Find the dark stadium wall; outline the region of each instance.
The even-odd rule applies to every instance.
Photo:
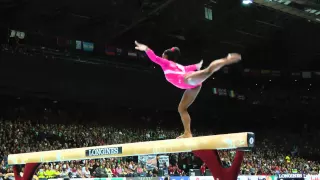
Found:
[[[183,91],[178,89],[167,83],[163,76],[158,73],[150,73],[126,70],[113,67],[99,66],[95,65],[81,64],[48,58],[21,55],[17,54],[12,54],[2,53],[0,64],[0,83],[1,89],[7,88],[18,89],[36,94],[46,94],[49,96],[81,101],[96,102],[103,102],[113,105],[117,104],[132,107],[164,107],[176,109]]]

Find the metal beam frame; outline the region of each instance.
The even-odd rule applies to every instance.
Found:
[[[157,13],[162,10],[175,1],[177,0],[168,0],[162,4],[158,7],[151,11],[149,14],[134,22],[126,28],[123,30],[119,32],[110,38],[110,40],[113,40],[119,37],[132,29],[143,22],[147,20],[153,15]]]
[[[311,14],[297,9],[286,5],[270,1],[262,0],[254,0],[254,3],[258,5],[274,9],[291,15],[294,16],[298,17],[303,18],[316,23],[320,23],[320,19],[315,16]]]

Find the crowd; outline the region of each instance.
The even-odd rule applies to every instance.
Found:
[[[4,114],[0,119],[0,179],[10,179],[13,175],[12,167],[7,165],[7,158],[8,154],[74,148],[96,146],[108,144],[114,144],[174,138],[178,136],[180,131],[167,127],[159,113],[154,116],[149,115],[147,111],[143,111],[134,113],[132,109],[123,109],[118,111],[119,116],[113,114],[108,117],[109,124],[105,124],[105,117],[101,123],[85,120],[87,116],[74,113],[74,116],[68,115],[62,110],[54,110],[54,108],[46,108],[41,110],[31,111],[37,116],[32,116],[28,114],[33,108],[26,108],[22,106],[17,106],[14,102],[11,108],[7,108],[7,103],[0,102],[0,114]],[[319,136],[318,132],[310,134],[310,132],[299,131],[299,133],[281,131],[276,129],[272,130],[265,131],[259,130],[255,131],[257,137],[256,146],[251,152],[246,152],[241,168],[239,173],[245,175],[269,175],[281,173],[295,173],[316,174],[320,174],[320,165],[318,159],[320,153],[319,148],[316,143]],[[37,171],[36,175],[39,179],[43,179],[55,177],[79,177],[83,178],[94,177],[134,177],[139,176],[148,177],[161,176],[167,174],[174,176],[179,176],[188,175],[190,169],[205,169],[201,161],[191,153],[181,153],[177,154],[169,154],[169,167],[149,169],[142,164],[138,164],[138,157],[111,158],[42,164]],[[218,151],[224,166],[231,166],[235,151]],[[213,134],[214,132],[206,131],[198,131],[194,130],[194,136]],[[23,175],[23,166],[20,171]],[[208,170],[205,171],[208,173],[201,173],[209,175]],[[309,129],[305,125],[303,129]],[[18,104],[22,102],[17,100]],[[56,105],[54,102],[52,106]]]
[[[11,121],[1,119],[0,136],[0,149],[1,153],[0,176],[10,175],[12,168],[6,164],[7,162],[6,156],[11,153],[31,152],[79,147],[131,142],[172,138],[178,135],[176,131],[166,131],[158,129],[154,130],[144,130],[118,129],[110,127],[75,125],[43,124],[34,124],[30,121],[23,120]],[[182,154],[171,154],[170,159],[170,166],[166,169],[158,169],[148,170],[143,166],[138,164],[135,157],[88,160],[55,163],[43,164],[39,169],[37,174],[39,178],[62,177],[113,177],[136,176],[157,176],[166,172],[171,175],[181,176],[187,173],[190,168],[199,168],[201,164],[192,154],[180,153]],[[251,152],[246,153],[240,173],[249,175],[287,173],[302,172],[308,174],[319,174],[320,166],[318,162],[304,159],[298,156],[299,151],[298,147],[291,149],[290,153],[284,154],[289,151],[284,151],[275,144],[265,139],[262,143],[258,143],[256,148]],[[226,166],[230,166],[232,162],[234,151],[219,151],[222,160]]]

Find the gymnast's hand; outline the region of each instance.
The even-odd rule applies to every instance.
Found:
[[[135,49],[141,51],[146,51],[148,48],[146,45],[138,43],[139,42],[135,41],[135,45],[136,45]]]
[[[197,70],[200,70],[202,66],[203,62],[203,60],[200,61],[200,62],[196,64],[197,68]]]

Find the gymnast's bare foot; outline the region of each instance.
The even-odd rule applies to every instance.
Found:
[[[184,134],[176,138],[176,139],[187,138],[192,138],[193,137],[191,133],[187,133],[185,132]]]
[[[228,54],[228,55],[226,59],[228,63],[228,64],[232,64],[237,62],[241,60],[241,55],[236,53],[232,53]]]

